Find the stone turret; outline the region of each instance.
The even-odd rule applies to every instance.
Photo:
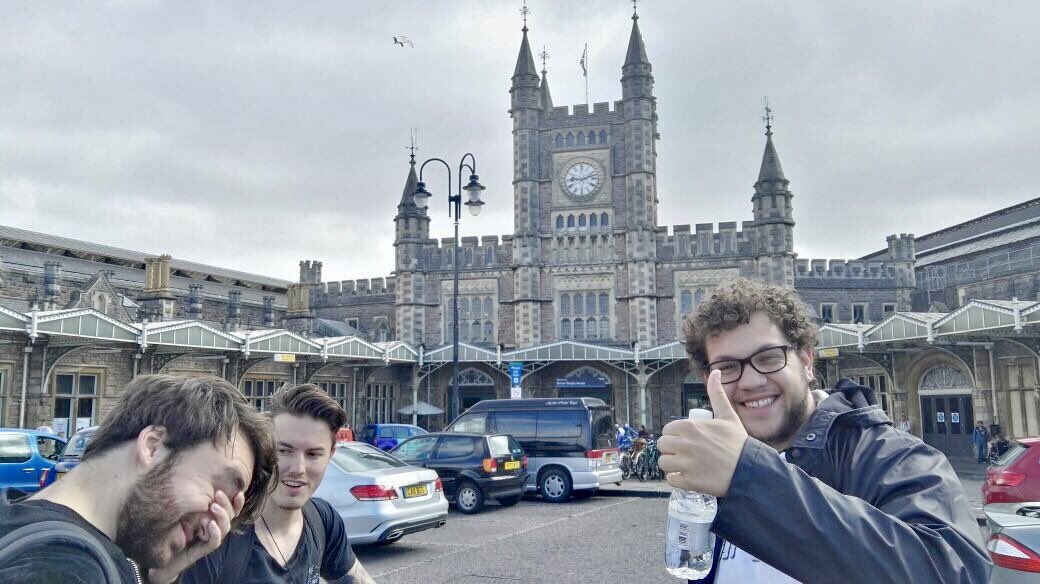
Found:
[[[784,174],[772,137],[771,110],[766,107],[766,142],[758,179],[755,183],[752,199],[755,232],[754,247],[756,258],[756,277],[773,285],[794,287],[794,256],[793,233],[795,223],[793,217],[793,194],[788,187],[789,183]]]

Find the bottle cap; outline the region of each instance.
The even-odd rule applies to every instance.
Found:
[[[690,409],[689,411],[688,418],[691,420],[700,420],[713,419],[713,413],[709,410],[697,408],[698,409]]]

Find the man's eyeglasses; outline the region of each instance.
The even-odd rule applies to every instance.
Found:
[[[745,365],[750,364],[753,369],[761,374],[769,374],[782,370],[787,364],[787,350],[798,348],[792,345],[781,345],[763,349],[744,359],[731,359],[721,360],[711,363],[704,367],[705,375],[710,375],[711,371],[721,371],[721,383],[726,384],[733,383],[739,380],[743,373]]]

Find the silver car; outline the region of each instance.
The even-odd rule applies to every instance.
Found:
[[[994,564],[990,584],[1034,584],[1040,580],[1040,502],[1027,502],[1025,503],[993,503],[985,506],[984,510],[991,536],[986,545]]]
[[[406,534],[443,526],[447,521],[448,502],[444,496],[442,484],[435,471],[409,465],[374,447],[360,442],[339,442],[322,481],[314,496],[327,500],[344,519],[351,544],[388,544],[396,541]]]

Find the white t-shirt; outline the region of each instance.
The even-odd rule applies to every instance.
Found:
[[[719,564],[715,580],[716,584],[754,584],[758,583],[779,584],[799,584],[799,582],[723,539],[720,551],[719,557],[714,560]],[[786,461],[786,453],[780,453],[781,458]]]

